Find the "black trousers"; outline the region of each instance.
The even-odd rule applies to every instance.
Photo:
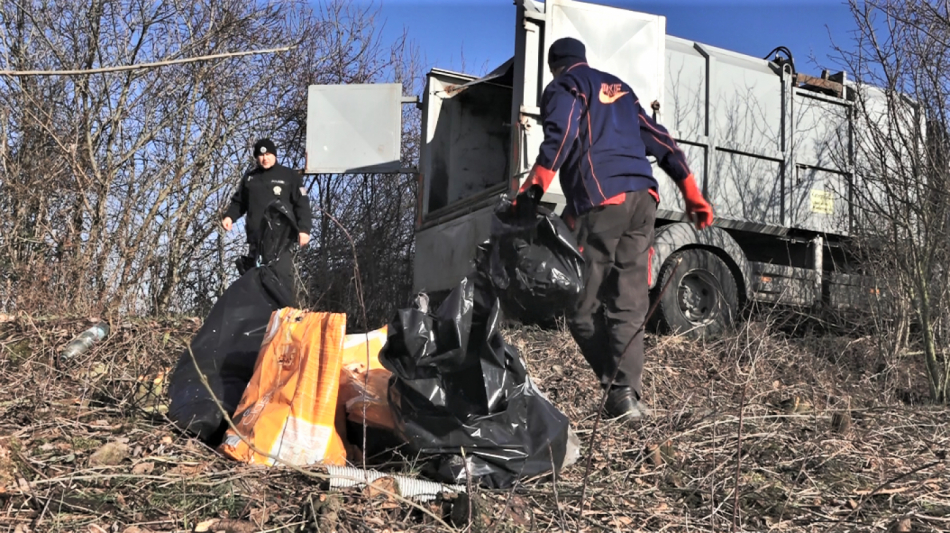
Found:
[[[648,190],[627,193],[623,204],[600,206],[578,217],[574,224],[574,233],[585,260],[585,288],[578,300],[568,321],[571,332],[585,358],[599,378],[602,386],[606,387],[617,370],[614,386],[629,386],[636,394],[638,398],[642,397],[642,373],[644,364],[643,323],[649,307],[649,252],[653,244],[657,202]]]

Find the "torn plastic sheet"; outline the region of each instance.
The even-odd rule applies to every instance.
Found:
[[[394,374],[388,392],[397,435],[407,443],[410,452],[428,459],[422,471],[438,481],[457,484],[469,476],[486,487],[496,488],[509,487],[518,479],[548,472],[564,465],[568,447],[569,421],[534,386],[516,349],[506,343],[500,332],[501,316],[498,301],[485,287],[476,287],[471,279],[464,279],[433,313],[427,311],[424,298],[417,299],[416,306],[398,311],[389,328],[389,341],[380,355],[380,362]]]
[[[406,498],[421,502],[427,502],[436,498],[439,494],[448,492],[457,493],[464,493],[466,489],[464,485],[438,483],[402,475],[391,475],[372,470],[365,470],[353,467],[327,466],[327,470],[330,477],[330,488],[345,488],[361,486],[368,482],[372,483],[381,478],[390,477],[395,480],[400,495]]]
[[[561,218],[543,206],[539,206],[534,217],[526,218],[512,212],[510,200],[503,200],[493,213],[489,240],[478,247],[477,269],[489,280],[507,315],[527,323],[540,322],[550,319],[573,306],[584,287],[583,269],[584,261],[573,234]]]

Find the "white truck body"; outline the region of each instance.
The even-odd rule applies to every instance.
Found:
[[[516,1],[515,48],[510,59],[482,78],[440,69],[429,71],[421,105],[423,116],[413,289],[436,293],[450,289],[471,271],[476,246],[487,239],[490,215],[501,196],[513,194],[527,177],[543,138],[539,105],[543,89],[552,80],[546,61],[548,47],[555,39],[570,36],[585,42],[589,65],[616,75],[633,87],[645,109],[655,109],[655,119],[668,128],[686,154],[697,181],[716,211],[714,227],[700,233],[689,227],[680,196],[671,179],[654,163],[661,198],[650,283],[656,284],[665,261],[678,251],[691,248],[706,249],[726,263],[736,283],[739,299],[809,306],[821,303],[838,307],[859,306],[868,293],[861,279],[838,270],[844,256],[840,245],[849,237],[854,219],[851,188],[857,186],[853,170],[853,88],[843,73],[814,77],[795,72],[792,59],[754,57],[667,35],[665,17],[573,0]],[[560,212],[565,201],[557,178],[542,200]],[[311,172],[326,172],[315,159]]]

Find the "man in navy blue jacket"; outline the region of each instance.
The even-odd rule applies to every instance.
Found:
[[[562,216],[573,229],[586,263],[584,290],[569,318],[569,326],[576,343],[605,388],[610,387],[605,409],[608,416],[635,420],[650,413],[642,403],[643,323],[649,304],[649,262],[654,236],[654,223],[659,196],[648,155],[655,157],[660,167],[674,180],[684,197],[687,212],[700,230],[712,224],[714,211],[698,189],[684,154],[664,127],[656,123],[643,109],[634,91],[617,77],[590,67],[586,62],[586,49],[580,41],[565,37],[551,44],[547,61],[554,77],[543,93],[541,108],[545,138],[528,179],[521,189],[516,205],[529,202],[528,189],[539,186],[545,192],[558,171],[567,206]]]

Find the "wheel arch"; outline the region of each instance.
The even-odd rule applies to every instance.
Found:
[[[738,290],[741,305],[752,297],[751,269],[744,252],[734,238],[725,231],[716,227],[711,227],[701,231],[686,223],[676,223],[657,228],[650,263],[650,290],[654,289],[659,281],[660,272],[667,259],[678,251],[695,248],[704,249],[716,255],[723,260],[733,274]]]

